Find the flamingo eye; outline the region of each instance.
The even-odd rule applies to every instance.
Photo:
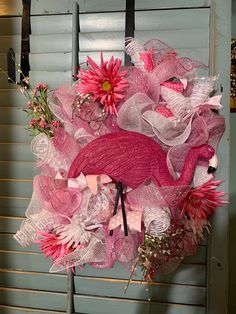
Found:
[[[214,148],[209,145],[207,148],[207,150],[210,154],[214,154],[215,152]]]

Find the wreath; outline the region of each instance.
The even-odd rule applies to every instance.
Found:
[[[152,40],[144,44],[132,38],[127,38],[125,52],[130,56],[133,66],[122,66],[122,59],[112,57],[107,61],[101,52],[99,63],[88,56],[86,66],[79,68],[76,82],[72,86],[63,86],[51,92],[45,83],[32,87],[27,76],[23,79],[20,91],[28,97],[28,103],[26,111],[30,118],[28,129],[33,133],[34,137],[31,143],[31,150],[37,157],[36,165],[40,173],[34,177],[32,198],[26,212],[26,218],[14,237],[23,246],[27,246],[34,242],[38,243],[42,252],[52,259],[51,273],[88,264],[96,268],[112,268],[117,261],[128,267],[133,275],[137,266],[141,266],[144,279],[148,282],[152,280],[156,274],[166,274],[176,269],[184,257],[195,254],[205,230],[209,231],[210,224],[209,218],[216,208],[228,203],[223,198],[225,193],[216,189],[221,182],[214,179],[217,162],[216,152],[218,143],[225,129],[224,117],[219,114],[221,95],[214,95],[216,77],[196,77],[196,68],[207,68],[202,63],[177,55],[176,51],[159,40]]]

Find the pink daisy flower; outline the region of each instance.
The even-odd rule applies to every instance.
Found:
[[[82,94],[91,94],[94,101],[98,101],[105,108],[106,112],[112,114],[116,113],[116,107],[123,98],[124,100],[124,91],[128,86],[128,81],[124,78],[126,75],[126,71],[121,71],[121,59],[116,59],[112,56],[109,61],[104,61],[102,53],[101,54],[101,63],[99,67],[90,57],[87,57],[87,62],[89,66],[90,66],[88,70],[80,70],[78,77],[80,81],[76,86],[76,90]]]
[[[50,257],[54,260],[58,259],[56,258],[61,258],[67,255],[73,251],[72,247],[68,247],[67,243],[62,243],[62,240],[60,240],[58,235],[54,233],[50,233],[41,231],[38,231],[38,233],[41,237],[40,239],[33,241],[39,244],[40,246],[41,251],[47,256],[45,257]]]
[[[197,226],[201,220],[205,220],[214,212],[216,208],[228,203],[228,202],[222,199],[223,196],[225,196],[225,192],[219,191],[216,190],[217,186],[224,181],[217,181],[209,180],[209,181],[198,187],[191,189],[184,200],[182,204],[182,215],[186,214],[189,218],[196,221]]]

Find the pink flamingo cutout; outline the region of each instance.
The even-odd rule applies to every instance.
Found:
[[[153,180],[157,186],[171,186],[190,185],[193,178],[196,165],[199,159],[208,161],[214,156],[215,152],[211,146],[206,144],[198,147],[191,148],[186,157],[182,172],[178,179],[174,180],[170,174],[166,162],[166,154],[158,143],[146,136],[135,132],[125,131],[121,131],[104,135],[94,140],[85,146],[79,153],[73,162],[69,170],[68,177],[76,178],[82,171],[84,175],[93,174],[103,174],[107,175],[117,182],[119,182],[134,189],[149,179]]]

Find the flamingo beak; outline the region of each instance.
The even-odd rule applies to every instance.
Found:
[[[215,172],[218,166],[218,159],[216,154],[209,160],[209,164],[208,171],[207,170],[208,174],[213,173]]]

